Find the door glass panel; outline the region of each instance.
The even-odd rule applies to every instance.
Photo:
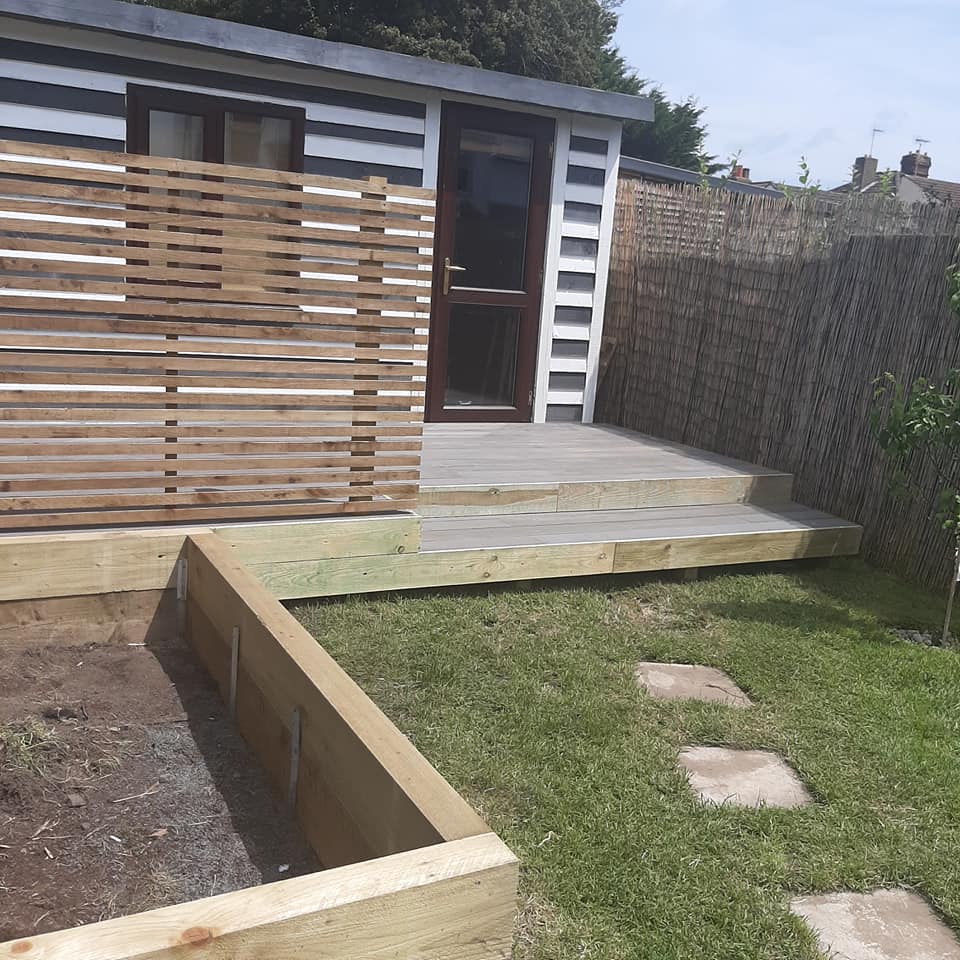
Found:
[[[266,117],[229,111],[225,113],[224,134],[224,163],[281,170],[288,170],[290,166],[292,135],[292,120],[284,118]]]
[[[514,407],[515,383],[520,310],[514,307],[468,304],[450,304],[448,336],[447,379],[444,400],[444,407]]]
[[[466,128],[461,131],[457,167],[456,214],[452,262],[467,269],[455,277],[455,286],[486,289],[517,290],[523,289],[525,249],[534,140],[532,138]]]

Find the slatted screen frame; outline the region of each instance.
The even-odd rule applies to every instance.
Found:
[[[433,191],[374,179],[361,181],[0,140],[0,529],[232,520],[391,511],[414,508],[418,489],[435,200]]]

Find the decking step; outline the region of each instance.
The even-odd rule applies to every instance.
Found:
[[[475,425],[426,425],[418,512],[425,517],[568,512],[738,503],[785,504],[791,499],[792,475],[677,444],[610,427],[573,424]]]
[[[487,486],[474,484],[421,486],[417,512],[424,517],[490,516],[501,514],[560,513],[596,510],[623,510],[677,506],[750,503],[771,505],[789,503],[792,490],[791,474],[764,471],[723,474],[693,474],[613,480],[591,480],[551,483],[506,483]]]
[[[860,531],[857,525],[795,503],[788,503],[777,506],[762,506],[754,504],[725,504],[620,510],[590,510],[565,513],[429,518],[422,520],[420,552],[469,549],[493,549],[509,547],[595,543],[621,543],[708,538],[735,535],[813,533],[817,531]]]
[[[793,503],[770,507],[741,504],[517,515],[429,518],[422,521],[420,552],[261,564],[255,568],[270,588],[281,599],[490,582],[660,570],[856,554],[859,548],[861,527]]]

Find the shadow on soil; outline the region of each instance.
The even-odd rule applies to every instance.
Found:
[[[188,804],[196,803],[197,810],[170,809],[170,818],[188,825],[187,831],[197,848],[198,869],[211,876],[217,885],[216,892],[312,873],[321,867],[282,801],[275,795],[266,775],[236,730],[214,682],[186,642],[177,638],[175,610],[158,610],[156,626],[151,625],[146,644],[170,680],[183,711],[180,722],[157,726],[152,730],[153,747],[160,761],[178,779],[170,792]]]

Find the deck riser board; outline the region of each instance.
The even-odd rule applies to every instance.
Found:
[[[839,522],[837,526],[805,529],[762,530],[714,535],[658,538],[632,541],[556,544],[429,551],[411,555],[359,558],[330,561],[259,564],[253,568],[273,594],[282,600],[309,597],[588,575],[666,570],[693,567],[850,555],[858,553],[862,529]]]
[[[539,513],[628,509],[732,503],[782,504],[791,501],[792,476],[787,474],[766,473],[750,476],[673,476],[669,478],[529,484],[422,486],[417,512],[425,517]]]

